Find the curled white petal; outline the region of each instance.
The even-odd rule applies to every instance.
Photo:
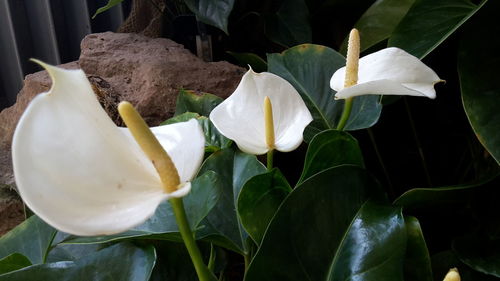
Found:
[[[269,150],[266,143],[263,105],[264,99],[267,95],[272,102],[275,134],[275,148],[280,151],[290,151],[298,147],[302,141],[303,129],[312,121],[312,117],[301,97],[292,85],[282,78],[274,74],[266,72],[256,73],[250,69],[243,77],[239,85],[232,95],[214,109],[210,115],[210,119],[222,134],[235,141],[239,148],[246,153],[259,155],[265,153]]]
[[[53,85],[49,92],[38,95],[30,104],[20,119],[14,135],[12,148],[14,171],[19,192],[26,204],[39,216],[49,224],[62,231],[82,236],[118,233],[140,224],[153,214],[158,205],[164,200],[172,196],[179,196],[190,190],[188,186],[177,194],[164,194],[160,179],[153,166],[135,142],[114,125],[99,104],[85,75],[81,70],[65,70],[44,64],[53,81]]]
[[[384,49],[361,58],[359,62],[358,86],[346,92],[344,88],[345,67],[338,69],[333,75],[330,82],[330,87],[338,92],[335,97],[341,99],[362,95],[370,94],[383,95],[403,95],[424,96],[430,98],[435,98],[434,84],[442,81],[433,70],[423,63],[417,58],[398,48],[392,47]],[[371,83],[364,86],[360,86],[367,83]],[[397,83],[400,87],[396,88]]]

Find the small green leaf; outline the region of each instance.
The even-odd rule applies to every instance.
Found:
[[[191,112],[186,112],[179,115],[177,115],[165,121],[160,124],[161,126],[166,125],[189,121],[189,120],[194,118],[197,119],[201,116],[197,113]]]
[[[5,235],[0,238],[0,258],[7,256],[13,253],[18,253],[25,256],[34,264],[43,263],[52,243],[54,237],[57,232],[57,230],[53,228],[36,216],[32,216]]]
[[[361,51],[363,51],[389,38],[389,37],[399,23],[407,13],[411,6],[414,4],[415,0],[378,0],[368,9],[365,12],[356,23],[354,27],[359,30],[361,39]],[[347,39],[346,37],[341,48],[341,53],[345,54],[347,49]]]
[[[404,271],[405,281],[433,281],[432,269],[430,256],[427,247],[419,222],[415,217],[405,216],[405,221],[407,233],[407,242]]]
[[[102,13],[123,2],[123,0],[109,0],[107,4],[104,6],[98,9],[92,17],[94,19],[98,14]]]
[[[259,245],[266,229],[269,223],[280,205],[285,198],[292,190],[286,179],[276,167],[269,172],[252,177],[245,183],[239,194],[237,208],[242,224],[257,245]]]
[[[345,58],[335,51],[325,46],[309,44],[304,44],[289,49],[279,54],[268,54],[268,63],[269,71],[278,75],[290,82],[298,91],[313,116],[313,122],[309,125],[304,134],[308,142],[312,136],[311,132],[317,132],[336,128],[343,110],[344,104],[344,100],[334,100],[335,91],[330,88],[330,80],[334,72],[345,65]],[[354,98],[353,107],[350,119],[345,129],[348,130],[356,130],[370,127],[376,123],[380,115],[382,107],[378,100],[378,96],[362,96]]]
[[[229,139],[222,135],[208,118],[203,116],[197,119],[202,128],[204,132],[205,136],[205,152],[213,152],[230,147],[233,141]]]
[[[232,142],[231,140],[222,135],[208,118],[204,116],[201,116],[197,113],[190,112],[186,112],[179,115],[177,115],[161,123],[160,125],[167,125],[182,122],[188,121],[193,118],[197,119],[197,120],[204,132],[205,140],[205,152],[214,152],[231,146]]]
[[[283,46],[290,47],[300,44],[312,42],[312,33],[309,21],[309,12],[305,0],[283,0],[279,9],[275,14],[269,15],[266,19],[266,34],[270,40]]]
[[[228,32],[228,19],[231,12],[234,4],[234,0],[184,0],[184,2],[188,7],[196,16],[198,20],[205,23],[216,27],[222,30],[227,34]]]
[[[495,35],[500,33],[500,27],[498,23],[498,9],[500,9],[499,1],[489,1],[473,21],[465,33],[459,49],[458,66],[463,105],[470,123],[477,137],[482,144],[500,165],[500,115],[498,109],[500,106],[500,89],[498,79],[498,67],[500,60],[497,54],[500,47],[500,38]]]
[[[232,56],[238,61],[240,66],[247,67],[249,64],[255,72],[263,72],[267,71],[267,65],[266,61],[259,56],[255,54],[251,53],[241,53],[228,51],[227,53],[228,53]]]
[[[154,215],[141,225],[125,232],[113,235],[93,237],[81,237],[71,236],[63,241],[67,244],[78,244],[103,243],[127,239],[150,238],[160,239],[176,241],[180,241],[180,236],[174,214],[169,202],[163,202],[157,209]],[[223,195],[221,183],[217,175],[213,171],[208,171],[191,182],[191,192],[183,198],[184,203],[189,222],[192,230],[196,230],[200,223],[217,203]]]
[[[197,237],[237,252],[243,253],[247,251],[245,244],[248,235],[240,224],[236,211],[236,202],[241,189],[247,180],[256,175],[266,172],[266,168],[259,162],[255,156],[236,151],[229,148],[214,152],[204,163],[200,169],[200,173],[208,171],[214,171],[218,176],[221,182],[223,191],[220,199],[212,210],[205,219],[201,222],[200,227]]]
[[[53,263],[42,264],[31,266],[15,271],[10,272],[0,276],[1,281],[33,281],[46,280],[69,281],[108,280],[133,281],[148,281],[155,264],[156,256],[154,248],[151,246],[141,248],[128,243],[120,243],[89,255],[75,261],[64,261]]]
[[[224,100],[217,96],[207,93],[203,93],[199,94],[193,91],[185,90],[180,90],[179,94],[176,101],[176,110],[174,115],[176,116],[186,112],[198,113],[199,115],[208,117],[213,108],[214,108]]]
[[[484,0],[478,5],[473,4],[470,0],[442,0],[438,1],[432,0],[418,0],[410,9],[407,14],[401,21],[394,31],[389,40],[388,46],[398,47],[421,59],[431,52],[444,41],[485,4],[488,0]]]
[[[32,264],[29,259],[25,256],[21,254],[17,253],[13,253],[13,254],[7,256],[1,259],[0,260],[0,275],[6,273],[20,269],[32,265]]]
[[[344,164],[353,164],[364,168],[363,158],[357,140],[346,132],[334,130],[327,130],[316,135],[311,141],[307,151],[303,170],[299,182],[300,183],[312,176],[326,169]]]

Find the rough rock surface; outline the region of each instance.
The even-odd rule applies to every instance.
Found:
[[[172,116],[175,110],[175,103],[178,92],[182,88],[202,92],[208,92],[224,98],[230,95],[235,89],[245,70],[226,62],[205,62],[195,56],[178,44],[170,40],[161,38],[153,39],[142,35],[105,32],[106,33],[91,34],[84,38],[81,44],[81,55],[79,61],[61,65],[67,69],[81,68],[85,71],[99,100],[114,122],[120,124],[115,105],[120,101],[127,100],[133,103],[151,127],[156,125]],[[10,147],[15,127],[21,115],[32,98],[37,94],[49,90],[51,83],[49,76],[44,70],[26,76],[23,88],[18,95],[16,104],[0,112],[0,187],[14,184],[10,154]],[[9,203],[11,207],[19,208],[18,204]],[[2,217],[3,208],[0,203],[0,219]]]
[[[134,104],[150,126],[157,125],[172,115],[175,110],[175,101],[180,88],[211,93],[225,98],[233,92],[244,73],[244,69],[225,62],[204,62],[192,54],[181,45],[167,39],[154,39],[135,34],[127,34],[106,32],[106,33],[88,35],[82,42],[81,47],[82,51],[79,61],[81,67],[89,75],[96,75],[110,83],[123,100],[127,100]]]

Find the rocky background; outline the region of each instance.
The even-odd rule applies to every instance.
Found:
[[[204,62],[182,46],[168,39],[160,38],[155,39],[136,34],[104,32],[106,33],[91,34],[84,38],[81,44],[81,54],[78,61],[68,63],[60,66],[69,69],[82,68],[87,75],[100,102],[117,125],[122,125],[115,106],[124,99],[133,103],[149,125],[154,126],[172,116],[175,110],[176,98],[180,88],[202,92],[208,92],[225,98],[233,92],[244,73],[244,69],[226,62]],[[10,147],[16,124],[27,105],[36,94],[50,90],[51,80],[45,70],[26,76],[22,90],[18,94],[16,104],[0,112],[0,236],[24,220],[24,206],[15,192],[15,182],[12,170]]]

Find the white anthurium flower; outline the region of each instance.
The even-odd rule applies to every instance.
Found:
[[[260,155],[274,149],[284,152],[293,151],[303,142],[303,132],[305,128],[312,120],[312,116],[299,94],[289,82],[274,74],[266,72],[255,73],[251,68],[242,78],[236,90],[223,102],[213,109],[209,117],[215,126],[223,135],[236,142],[241,151],[251,154]],[[268,145],[269,139],[266,135],[266,125],[264,105],[267,96],[272,104],[271,117],[271,126],[274,133],[272,140],[274,144]]]
[[[379,95],[400,95],[423,96],[433,99],[437,96],[433,85],[439,82],[443,82],[434,71],[423,63],[417,58],[399,48],[391,47],[379,51],[366,56],[359,59],[358,84],[344,89],[345,67],[338,69],[333,75],[330,82],[330,87],[337,92],[335,96],[336,99],[345,99],[357,96],[370,94]]]
[[[170,156],[178,172],[181,183],[176,191],[169,193],[164,192],[160,178],[153,165],[133,138],[127,128],[119,128],[111,120],[99,104],[83,71],[79,70],[66,70],[41,63],[49,73],[53,81],[52,87],[48,92],[37,95],[26,109],[18,124],[14,135],[12,149],[14,171],[18,190],[25,203],[40,217],[55,228],[68,233],[85,236],[119,233],[138,225],[154,214],[157,207],[162,201],[174,197],[182,197],[190,191],[190,183],[202,162],[204,151],[204,135],[197,121],[191,120],[187,122],[151,128],[153,133]]]

